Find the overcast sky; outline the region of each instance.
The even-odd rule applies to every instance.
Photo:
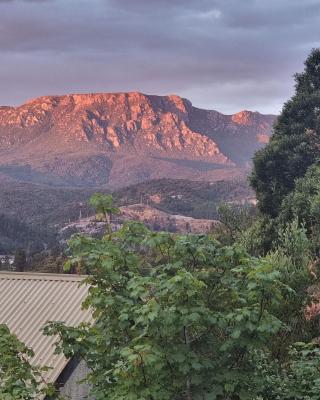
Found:
[[[266,113],[278,113],[284,101],[291,96],[294,84],[292,74],[303,69],[303,62],[312,48],[320,46],[320,0],[105,0],[0,0],[0,105],[18,105],[28,99],[42,95],[87,92],[138,91],[153,94],[176,94],[190,99],[195,106],[231,113],[244,109],[255,110]]]

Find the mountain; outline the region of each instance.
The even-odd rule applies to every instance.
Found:
[[[276,117],[272,115],[263,115],[257,112],[243,111],[233,115],[224,115],[216,111],[200,109],[192,106],[191,102],[175,95],[167,96],[146,95],[138,92],[127,93],[81,94],[42,97],[29,101],[20,107],[0,107],[0,180],[40,183],[58,186],[70,186],[115,188],[150,180],[163,178],[182,179],[197,181],[212,181],[233,179],[244,175],[254,152],[268,141],[273,123]]]

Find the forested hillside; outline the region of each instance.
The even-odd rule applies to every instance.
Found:
[[[49,228],[41,227],[40,226],[36,227],[20,221],[22,220],[2,214],[0,214],[0,254],[9,254],[20,248],[26,249],[30,252],[42,251],[45,248],[52,246],[55,242],[55,236],[54,231]]]
[[[3,224],[0,228],[2,232],[0,243],[2,248],[12,252],[18,247],[26,248],[28,243],[29,248],[44,248],[44,242],[48,247],[52,246],[54,236],[63,225],[93,215],[95,211],[88,205],[88,201],[93,192],[100,191],[99,188],[86,189],[59,187],[52,187],[44,185],[8,181],[0,183],[0,208],[4,217],[12,221],[18,222],[34,233],[29,235],[19,234],[12,236],[7,225]],[[253,194],[246,181],[223,181],[211,183],[164,179],[130,186],[112,193],[116,201],[120,206],[142,203],[150,205],[169,214],[179,214],[196,218],[217,219],[217,207],[220,202],[231,202],[240,203],[252,200]]]

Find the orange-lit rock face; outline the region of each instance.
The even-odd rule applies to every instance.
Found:
[[[235,114],[230,117],[232,122],[241,126],[244,128],[253,128],[257,130],[256,137],[259,143],[265,144],[269,142],[271,128],[273,123],[275,119],[273,116],[266,116],[261,114],[257,112],[251,112],[246,110]]]
[[[102,165],[112,165],[114,170],[120,156],[130,160],[131,170],[133,164],[139,164],[138,177],[148,178],[150,166],[145,169],[141,164],[151,156],[163,159],[196,160],[228,166],[243,165],[249,161],[254,151],[268,140],[275,117],[245,111],[229,116],[213,111],[197,109],[187,100],[175,95],[165,96],[154,96],[134,92],[128,93],[77,94],[61,96],[49,96],[31,100],[19,107],[0,107],[0,151],[2,163],[21,161],[32,165],[39,163],[39,159],[43,159],[40,164],[50,170],[52,163],[49,158],[55,158],[54,165],[67,164],[70,156],[75,157],[101,153],[110,160]],[[132,171],[126,172],[121,164],[122,173],[129,176]],[[175,169],[183,171],[181,164]],[[9,157],[11,151],[16,152]]]
[[[260,113],[254,113],[249,111],[243,110],[245,111],[242,111],[233,115],[232,116],[231,118],[233,122],[238,124],[246,126],[251,125],[258,119],[256,117],[260,118],[259,117]]]

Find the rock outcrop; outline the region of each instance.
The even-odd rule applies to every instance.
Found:
[[[59,185],[66,184],[89,186],[102,185],[121,186],[150,179],[163,177],[211,180],[233,177],[249,163],[254,151],[267,142],[275,116],[246,111],[231,115],[224,115],[216,111],[203,110],[193,107],[189,101],[178,96],[157,96],[134,93],[82,94],[42,97],[30,101],[19,107],[0,107],[0,172],[21,180],[46,181]]]
[[[198,219],[176,214],[170,214],[144,204],[134,204],[132,205],[120,207],[120,215],[113,217],[112,230],[118,230],[126,221],[138,221],[142,222],[151,229],[157,231],[161,230],[174,232],[199,234],[208,233],[220,223],[216,220],[204,219]],[[72,234],[78,233],[88,235],[95,237],[101,237],[105,232],[107,223],[97,220],[94,216],[81,219],[79,221],[67,224],[59,230],[59,239],[61,244],[65,244]]]

